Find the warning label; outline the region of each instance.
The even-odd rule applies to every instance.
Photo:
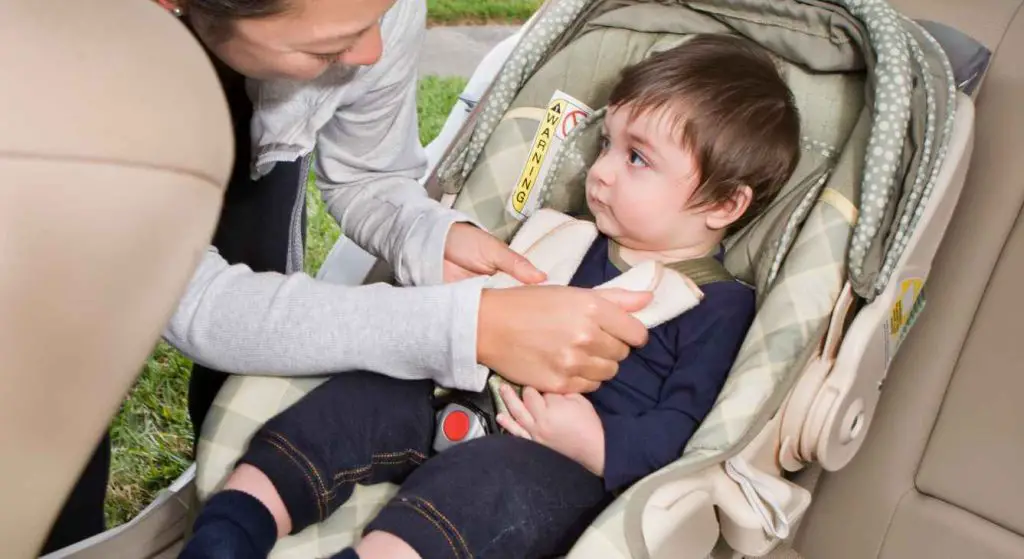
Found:
[[[517,181],[508,205],[509,212],[518,220],[523,220],[535,211],[551,161],[568,134],[594,112],[591,108],[564,92],[557,89],[548,104],[543,118],[539,125],[534,137],[526,160]]]
[[[899,291],[888,316],[884,323],[886,339],[886,364],[890,364],[903,340],[906,336],[915,314],[915,308],[921,293],[924,283],[922,278],[913,277],[902,280],[899,286]]]
[[[563,141],[575,127],[589,117],[589,113],[581,109],[570,106],[562,118],[561,123],[558,129],[558,133],[556,136]]]

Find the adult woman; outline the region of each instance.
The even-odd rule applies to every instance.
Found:
[[[615,373],[619,359],[646,340],[646,329],[626,313],[646,305],[649,294],[534,286],[496,291],[482,290],[482,275],[503,270],[530,284],[544,278],[526,261],[460,215],[426,198],[417,181],[426,163],[416,133],[415,89],[417,56],[424,31],[424,0],[159,0],[191,28],[210,53],[225,89],[236,131],[236,163],[216,235],[165,332],[166,339],[197,362],[190,385],[190,412],[197,431],[226,373],[319,374],[364,368],[403,378],[430,378],[447,386],[479,391],[485,379],[474,366],[480,361],[510,379],[546,391],[589,391]],[[318,182],[328,208],[349,238],[390,263],[404,288],[385,286],[344,287],[317,282],[301,273],[304,238],[304,185],[309,153],[315,153]],[[102,500],[110,442],[104,441],[66,506],[46,548],[56,549],[102,528]]]

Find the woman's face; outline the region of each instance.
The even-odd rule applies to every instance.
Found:
[[[304,81],[315,79],[334,64],[352,66],[373,64],[380,58],[382,51],[380,23],[383,16],[396,0],[290,0],[286,12],[269,17],[235,20],[222,40],[218,41],[205,32],[202,25],[196,25],[200,38],[225,63],[243,75],[259,79],[288,79]]]

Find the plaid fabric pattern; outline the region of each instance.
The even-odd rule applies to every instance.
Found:
[[[530,146],[540,121],[524,118],[510,118],[500,121],[483,150],[481,159],[469,177],[453,207],[475,218],[491,233],[506,241],[511,238],[520,222],[513,218],[505,208],[515,187],[516,178],[529,155]]]
[[[940,116],[929,114],[928,121],[940,130],[951,121],[951,108],[942,103],[947,84],[930,84],[927,106],[911,107],[902,97],[910,98],[910,78],[936,59],[948,65],[926,33],[922,41],[906,43],[924,32],[901,19],[881,0],[830,0],[831,4],[847,8],[858,25],[866,27],[872,44],[890,45],[893,49],[872,69],[875,84],[908,84],[884,89],[894,108],[871,114],[871,136],[847,144],[847,132],[833,135],[853,120],[811,126],[804,147],[804,169],[825,169],[799,199],[778,243],[764,247],[772,258],[771,264],[751,270],[768,289],[760,294],[761,307],[714,410],[693,436],[682,458],[630,488],[592,524],[570,553],[569,558],[630,558],[628,541],[638,541],[639,513],[656,487],[726,458],[763,426],[801,371],[806,350],[818,342],[816,335],[827,321],[847,273],[845,261],[852,257],[860,266],[856,272],[876,286],[886,280],[863,266],[868,247],[886,236],[878,227],[880,214],[895,195],[890,160],[894,146],[901,146],[909,111],[939,110]],[[472,216],[501,238],[509,239],[518,223],[504,209],[538,123],[527,118],[503,118],[519,93],[541,63],[549,59],[552,47],[565,45],[567,30],[581,28],[574,20],[604,0],[551,0],[500,72],[490,93],[481,101],[476,124],[455,138],[453,151],[438,166],[437,176],[446,192],[459,193],[454,206]],[[197,445],[197,490],[202,501],[218,489],[258,426],[324,380],[320,378],[237,377],[230,379],[217,398]],[[359,487],[350,500],[324,523],[279,541],[271,558],[323,557],[357,541],[360,530],[394,492],[394,486]],[[860,148],[865,169],[855,206],[865,206],[855,225],[816,195],[833,180],[828,171],[839,153]],[[901,214],[899,225],[909,231],[913,226],[943,152],[945,134],[937,133],[930,166],[918,170],[925,178],[914,186],[920,189]],[[564,182],[579,188],[581,163],[573,157]],[[902,248],[899,243],[879,262],[895,259]],[[832,96],[805,96],[808,107]],[[898,142],[877,139],[890,128]],[[807,75],[791,72],[790,79],[808,83]],[[740,11],[754,9],[748,1],[731,6]],[[678,0],[657,0],[662,5],[679,5]],[[821,112],[837,115],[834,105]],[[581,140],[580,150],[592,143]],[[810,166],[811,158],[823,164]],[[849,100],[854,107],[862,100]]]
[[[293,404],[306,393],[327,379],[323,377],[293,379],[278,377],[236,376],[229,379],[219,394],[203,427],[198,446],[196,485],[198,498],[203,501],[220,488],[257,429],[270,418]],[[270,555],[270,559],[306,559],[328,556],[358,541],[362,529],[398,488],[390,483],[372,486],[357,486],[351,498],[325,522],[280,540]]]
[[[828,321],[836,299],[845,281],[843,260],[853,227],[839,211],[820,201],[812,210],[779,274],[777,282],[764,299],[716,405],[691,439],[681,459],[634,485],[602,513],[577,542],[568,559],[596,557],[627,559],[631,557],[627,543],[627,515],[630,511],[643,508],[647,493],[668,482],[694,473],[694,466],[709,459],[724,461],[746,436],[755,434],[765,423],[756,420],[774,399],[788,390],[805,364],[800,357],[819,341],[817,334]],[[630,499],[642,501],[631,506]]]

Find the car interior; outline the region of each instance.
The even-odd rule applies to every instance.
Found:
[[[1024,556],[1024,515],[1018,505],[1024,497],[1024,485],[1015,480],[1024,451],[1024,412],[1019,400],[1024,396],[1024,350],[1014,323],[1024,312],[1024,297],[1016,290],[1024,269],[1024,221],[1021,216],[1024,186],[1024,66],[1016,56],[1024,50],[1024,15],[1019,1],[962,2],[925,0],[894,0],[894,5],[908,16],[951,24],[979,41],[995,53],[976,97],[975,145],[964,189],[925,288],[927,305],[902,346],[884,383],[871,432],[850,464],[839,472],[820,476],[811,506],[796,536],[795,547],[804,557],[837,559],[931,557],[1011,558]]]
[[[0,530],[6,557],[35,557],[60,505],[154,342],[213,232],[233,158],[228,112],[214,72],[200,46],[181,26],[147,3],[136,0],[80,0],[51,13],[37,0],[7,0],[0,7],[0,72],[9,77],[0,84],[0,352],[0,439],[5,447],[0,464]],[[784,542],[767,555],[779,559],[838,559],[936,557],[1024,558],[1024,487],[1013,474],[1024,460],[1024,350],[1013,323],[1024,314],[1024,298],[1016,290],[1016,278],[1024,272],[1024,68],[1024,0],[890,0],[908,18],[947,24],[979,42],[991,52],[991,61],[974,86],[973,150],[962,192],[922,292],[926,302],[885,377],[868,434],[853,459],[837,472],[807,468],[790,478],[812,494],[810,506]],[[47,557],[174,558],[186,533],[193,487],[170,487],[164,497],[125,526]],[[713,557],[741,557],[722,546]],[[116,21],[118,33],[101,32]]]

